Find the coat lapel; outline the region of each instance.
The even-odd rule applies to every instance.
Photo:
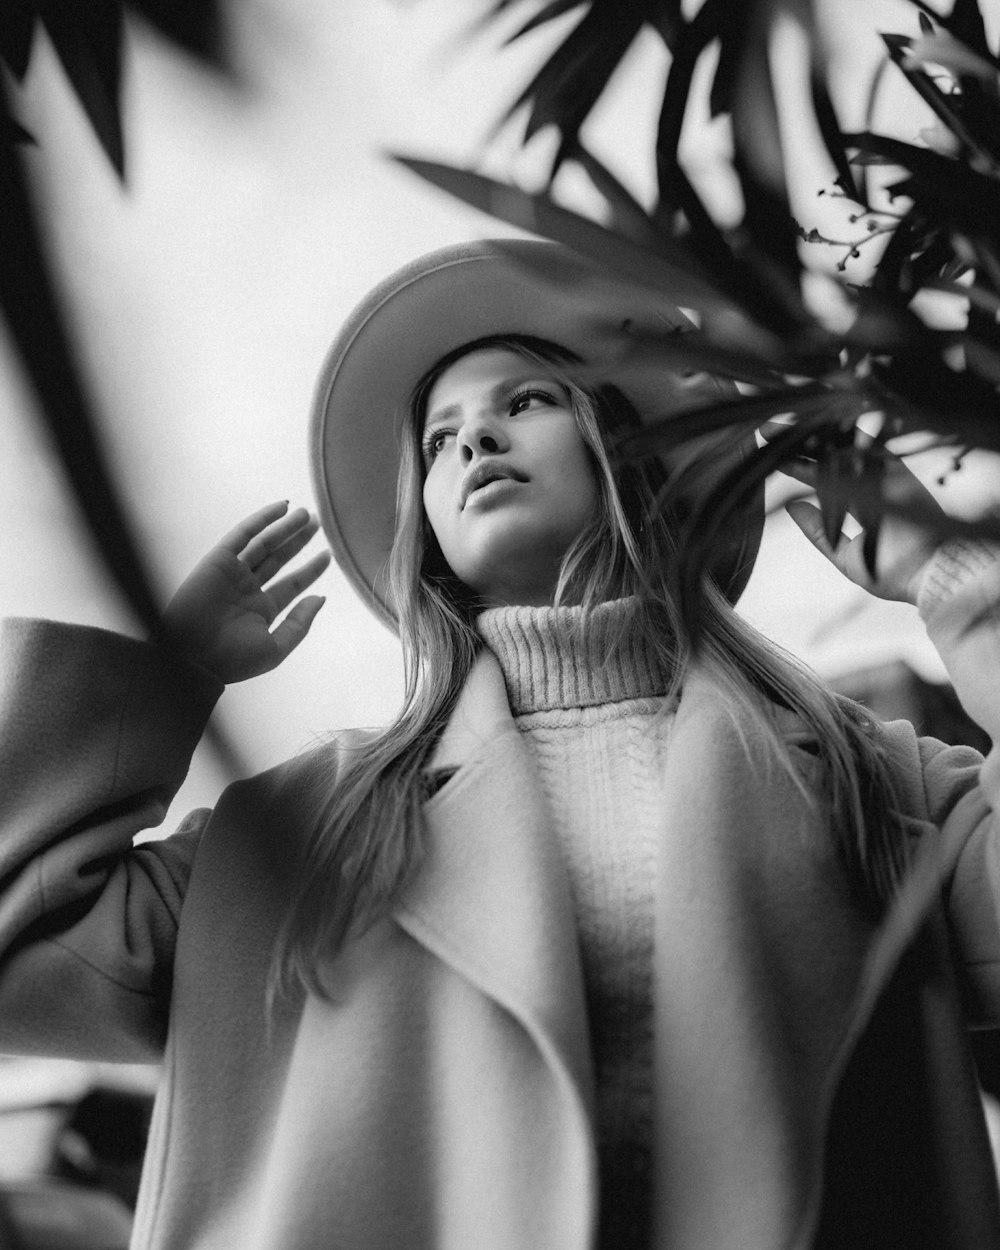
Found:
[[[546,1058],[567,1071],[586,1107],[592,1104],[592,1081],[582,977],[568,879],[554,839],[534,766],[513,722],[500,669],[492,655],[483,652],[473,669],[431,763],[432,770],[456,770],[448,783],[425,804],[425,857],[419,873],[395,910],[396,919],[410,935],[514,1015],[533,1036]]]

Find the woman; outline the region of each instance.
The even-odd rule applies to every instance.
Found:
[[[273,634],[267,627],[319,572],[320,558],[265,588],[312,533],[302,514],[265,509],[216,548],[174,599],[167,618],[189,662],[95,631],[17,624],[3,650],[9,690],[0,748],[5,779],[0,1047],[164,1063],[134,1237],[144,1247],[661,1247],[665,1249],[990,1245],[1000,1226],[988,1152],[938,916],[943,902],[970,1019],[997,1023],[996,760],[917,738],[909,725],[878,728],[753,633],[731,610],[752,564],[761,518],[753,515],[722,545],[709,582],[705,644],[693,657],[671,596],[670,563],[685,500],[676,489],[669,515],[652,507],[670,464],[613,470],[607,448],[617,429],[667,409],[684,382],[663,374],[626,395],[593,385],[586,367],[650,316],[681,320],[675,309],[622,309],[548,289],[520,261],[560,258],[536,244],[447,249],[393,276],[363,303],[333,347],[317,396],[314,448],[323,523],[341,566],[380,616],[400,629],[409,674],[403,711],[385,733],[346,733],[324,748],[234,787],[163,842],[130,844],[165,809],[221,684],[271,668],[305,632],[319,601],[301,598]],[[990,548],[953,544],[936,552],[903,525],[888,526],[873,592],[918,601],[969,711],[990,731],[996,726],[998,560]],[[856,541],[828,555],[860,581]],[[799,524],[823,546],[815,511],[800,505]]]

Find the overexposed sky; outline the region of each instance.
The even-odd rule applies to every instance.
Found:
[[[145,30],[132,34],[126,88],[128,185],[118,186],[64,85],[50,49],[40,45],[23,98],[24,118],[41,143],[29,157],[47,213],[53,255],[130,506],[164,587],[170,587],[242,515],[275,498],[311,503],[306,437],[313,381],[338,326],[356,301],[391,269],[432,247],[507,230],[425,187],[384,157],[390,149],[471,164],[492,126],[558,30],[498,54],[496,36],[459,37],[481,7],[469,0],[240,0],[230,14],[239,85],[230,84],[171,51]],[[220,714],[256,769],[276,762],[331,727],[384,722],[398,704],[402,677],[397,645],[333,571],[323,579],[328,602],[307,643],[279,672],[226,692]],[[0,339],[0,611],[130,628],[116,597],[95,561],[36,426],[17,369]],[[755,623],[829,674],[901,654],[932,677],[939,672],[911,612],[896,606],[873,607],[827,567],[782,518],[773,524],[743,608]],[[652,36],[635,50],[590,138],[601,155],[643,195],[652,178],[647,161],[664,56]],[[829,7],[834,53],[846,72],[841,103],[850,108],[859,65],[879,56],[875,29],[916,30],[914,9],[900,0],[835,0]],[[719,173],[726,139],[718,127],[705,127],[684,147],[692,176],[722,206],[729,188]],[[803,222],[822,207],[814,192],[830,175],[801,148]],[[198,764],[182,802],[211,802],[218,780],[208,758]],[[509,141],[491,159],[491,169],[503,170]],[[530,162],[514,160],[515,174],[530,179]]]

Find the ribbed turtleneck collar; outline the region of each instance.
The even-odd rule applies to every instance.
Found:
[[[512,712],[516,715],[559,708],[582,707],[665,694],[670,678],[654,648],[647,644],[637,622],[637,599],[629,598],[601,604],[591,611],[585,625],[580,607],[503,607],[486,610],[477,618],[477,630],[502,667]]]

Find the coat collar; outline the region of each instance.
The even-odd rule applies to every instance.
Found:
[[[550,830],[545,800],[531,759],[510,715],[501,669],[492,654],[484,651],[477,659],[432,760],[431,769],[458,770],[449,782],[425,804],[425,850],[421,869],[396,908],[395,918],[412,936],[512,1013],[574,1086],[581,1111],[592,1104],[592,1081],[582,977],[568,877]]]
[[[429,764],[429,771],[461,768],[490,745],[496,735],[514,730],[501,668],[490,651],[483,650],[479,654],[464,685],[458,701]]]
[[[585,1032],[582,982],[568,878],[549,829],[547,811],[535,769],[511,717],[501,670],[492,654],[484,650],[477,659],[429,766],[456,774],[426,805],[426,861],[399,908],[398,919],[442,958],[461,970],[534,1028],[543,1026],[562,1040],[567,1059],[583,1088],[589,1088],[588,1065],[578,1041]],[[737,723],[710,678],[695,665],[686,678],[671,742],[665,785],[666,821],[683,820],[689,837],[702,846],[696,811],[713,802],[720,783],[740,770],[748,727]],[[939,899],[942,884],[961,849],[965,820],[949,821],[938,836],[919,839],[917,856],[895,903],[877,930],[855,936],[865,949],[849,1035],[858,1032],[899,959]],[[752,761],[741,781],[747,798],[765,798],[769,821],[778,793],[772,777],[764,788]],[[768,847],[754,846],[750,828],[736,845],[749,872]],[[792,744],[804,736],[794,716],[776,711],[778,732]]]

